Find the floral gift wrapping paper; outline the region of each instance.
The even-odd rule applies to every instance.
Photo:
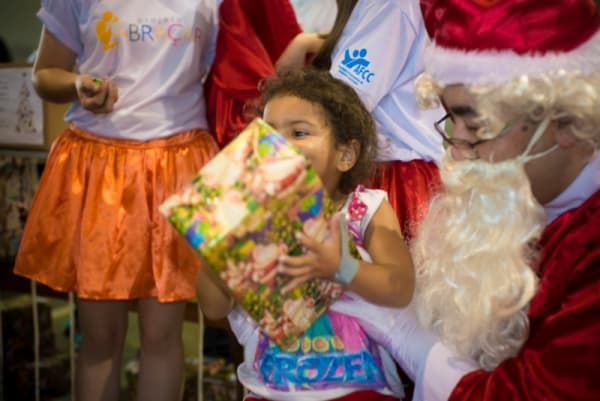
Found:
[[[281,291],[291,278],[277,274],[278,261],[282,254],[297,255],[303,253],[295,237],[297,231],[301,230],[321,241],[327,234],[327,218],[331,213],[331,204],[313,167],[298,148],[289,142],[261,119],[255,119],[241,134],[199,171],[190,184],[180,192],[169,197],[161,206],[160,211],[187,240],[209,267],[215,272],[238,302],[259,325],[264,332],[280,346],[287,347],[315,321],[342,292],[342,286],[326,280],[313,279],[286,293]]]

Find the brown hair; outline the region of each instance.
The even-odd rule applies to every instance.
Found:
[[[324,36],[325,39],[319,50],[314,57],[311,64],[316,68],[325,70],[329,70],[331,66],[331,55],[347,23],[358,0],[337,0],[337,11],[336,18],[330,33]]]
[[[331,128],[336,144],[348,144],[355,139],[359,143],[359,149],[356,164],[348,171],[342,175],[338,188],[344,193],[350,193],[358,185],[365,182],[371,175],[374,166],[376,153],[376,132],[374,120],[353,88],[342,81],[333,77],[326,71],[320,71],[313,68],[307,68],[296,71],[292,71],[281,76],[272,78],[266,81],[263,97],[263,104],[274,98],[282,96],[294,96],[320,106],[325,113],[326,122]]]

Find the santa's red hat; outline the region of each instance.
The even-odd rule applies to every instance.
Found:
[[[503,82],[521,74],[538,74],[562,70],[589,73],[600,71],[600,15],[593,0],[420,0],[426,26],[432,42],[425,51],[425,68],[441,84],[459,83],[478,84]]]

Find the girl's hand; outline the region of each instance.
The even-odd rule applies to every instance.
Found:
[[[108,113],[113,111],[115,102],[118,100],[118,89],[114,82],[109,78],[100,79],[87,75],[79,75],[76,80],[75,84],[78,98],[84,108],[94,113]]]
[[[297,256],[291,256],[285,255],[281,257],[278,272],[287,275],[294,277],[282,290],[285,293],[300,285],[310,279],[317,277],[331,279],[333,280],[339,266],[341,258],[341,248],[340,217],[338,212],[329,220],[329,235],[324,241],[319,242],[302,232],[298,232],[297,238],[301,245],[305,251],[303,255]]]

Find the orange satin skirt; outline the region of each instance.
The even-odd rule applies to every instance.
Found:
[[[191,178],[219,149],[209,132],[201,130],[190,130],[165,138],[142,142],[100,137],[71,126],[58,137],[50,153],[26,223],[15,265],[15,273],[40,282],[59,291],[71,291],[86,299],[121,300],[149,297],[155,297],[164,302],[188,299],[194,296],[195,277],[200,264],[191,248],[158,211],[161,202],[187,184]]]
[[[379,164],[369,187],[382,189],[387,192],[389,201],[396,212],[404,237],[408,240],[412,239],[416,233],[418,225],[427,212],[430,200],[440,187],[441,183],[438,168],[434,162],[417,159],[406,162],[400,161],[383,162]]]

